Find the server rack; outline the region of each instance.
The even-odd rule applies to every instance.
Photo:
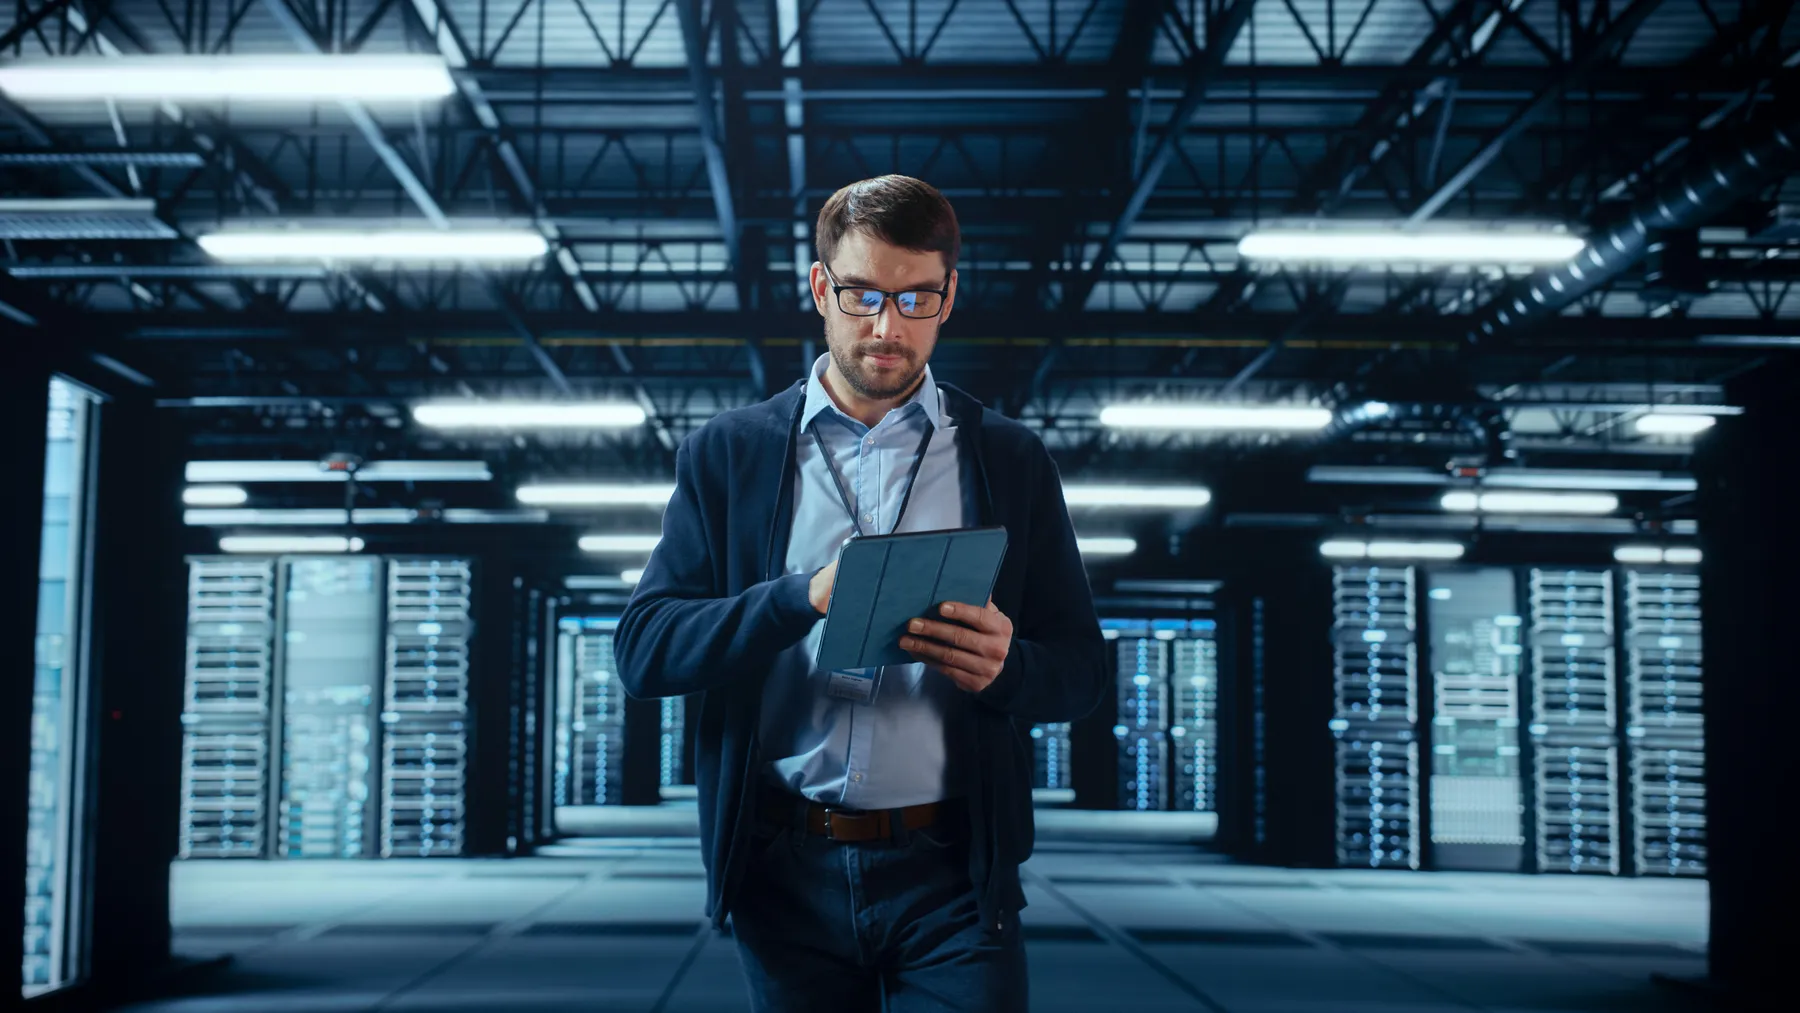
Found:
[[[272,559],[197,559],[190,568],[183,719],[185,730],[182,755],[180,827],[177,852],[180,858],[257,858],[266,855],[271,743],[269,733],[272,703],[276,572]]]
[[[394,559],[388,565],[386,617],[387,623],[383,709],[380,856],[426,857],[462,854],[465,839],[469,746],[469,696],[472,571],[468,561],[452,559]]]
[[[1433,867],[1517,872],[1524,864],[1524,790],[1520,765],[1522,617],[1517,614],[1518,590],[1514,572],[1504,567],[1446,569],[1428,572],[1427,630],[1430,649],[1432,726],[1430,730],[1429,835]]]
[[[1048,723],[1034,725],[1030,732],[1033,741],[1034,763],[1034,790],[1041,792],[1072,792],[1071,763],[1072,723]]]
[[[1174,704],[1170,732],[1173,748],[1174,808],[1183,811],[1216,812],[1219,752],[1217,715],[1219,665],[1215,621],[1194,619],[1182,635],[1171,641],[1172,655],[1171,685]]]
[[[277,655],[281,681],[279,704],[279,787],[276,793],[276,856],[284,858],[364,858],[375,829],[372,823],[381,673],[381,560],[354,556],[296,558],[283,561],[284,576]]]
[[[617,617],[563,618],[559,623],[556,752],[553,797],[557,806],[616,805],[623,801],[623,763],[625,748],[625,692],[617,676],[613,645]]]
[[[1102,620],[1103,635],[1115,641],[1119,724],[1114,729],[1119,751],[1119,807],[1138,811],[1168,809],[1169,727],[1167,665],[1168,639],[1158,638],[1147,620]]]
[[[457,855],[463,852],[468,754],[472,568],[468,560],[348,556],[232,557],[191,559],[179,857],[341,858]]]
[[[1703,721],[1700,583],[1696,572],[1625,570],[1626,600],[1625,642],[1628,713],[1629,771],[1632,793],[1633,857],[1638,875],[1703,876],[1706,872],[1705,805],[1706,795]]]
[[[684,754],[686,743],[686,729],[685,700],[679,696],[660,700],[661,718],[659,740],[659,784],[665,798],[684,793],[682,789],[686,766]]]
[[[1533,748],[1535,856],[1537,870],[1618,875],[1622,870],[1620,753],[1614,655],[1614,607],[1612,575],[1604,570],[1534,568],[1528,572],[1532,651],[1531,736]]]
[[[1336,833],[1340,865],[1418,869],[1421,863],[1421,840],[1416,571],[1411,567],[1333,567],[1334,622],[1333,627],[1335,711],[1330,727],[1336,739]]]

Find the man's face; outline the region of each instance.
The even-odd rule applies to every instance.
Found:
[[[940,326],[949,317],[955,293],[956,277],[953,271],[942,309],[936,316],[922,320],[901,315],[894,299],[884,300],[874,316],[857,316],[841,312],[831,281],[846,287],[863,286],[892,292],[944,289],[944,263],[940,253],[915,253],[853,231],[844,237],[830,267],[830,279],[818,263],[813,266],[811,280],[816,304],[825,321],[825,335],[833,362],[852,390],[869,400],[886,400],[904,395],[918,382],[934,350]]]

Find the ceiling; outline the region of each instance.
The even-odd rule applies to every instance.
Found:
[[[933,362],[936,373],[1043,431],[1067,476],[1186,475],[1260,455],[1307,462],[1681,469],[1691,442],[1637,434],[1629,422],[1653,404],[1717,404],[1726,381],[1799,344],[1796,91],[1800,20],[1783,0],[894,0],[190,0],[24,0],[0,13],[5,58],[337,52],[441,54],[455,71],[457,95],[432,104],[34,103],[0,95],[0,189],[9,197],[147,199],[150,239],[39,239],[0,218],[0,323],[11,339],[68,342],[190,418],[197,457],[296,457],[348,449],[373,457],[489,456],[512,473],[667,476],[676,440],[714,414],[788,386],[819,348],[819,321],[804,293],[812,218],[837,186],[889,171],[924,177],[953,200],[964,232],[961,297]],[[1235,243],[1251,228],[1358,222],[1423,228],[1569,228],[1603,254],[1580,279],[1546,270],[1283,269],[1239,259]],[[543,232],[554,253],[522,269],[419,270],[330,264],[230,265],[211,261],[194,240],[211,228],[288,222],[427,227],[523,225]],[[597,398],[636,401],[651,417],[639,431],[552,439],[466,439],[417,430],[400,407],[434,396]],[[1149,399],[1393,406],[1304,438],[1121,433],[1097,424],[1104,404]]]

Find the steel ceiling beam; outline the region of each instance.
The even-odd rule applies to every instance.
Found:
[[[1416,227],[1433,217],[1455,198],[1498,157],[1508,145],[1553,108],[1567,91],[1579,84],[1601,63],[1611,58],[1616,50],[1626,43],[1661,4],[1663,0],[1634,0],[1630,7],[1616,17],[1603,33],[1589,43],[1587,49],[1558,73],[1550,86],[1542,90],[1528,103],[1517,110],[1505,125],[1497,132],[1456,172],[1423,201],[1406,219],[1408,227]]]
[[[1181,137],[1207,94],[1207,90],[1253,11],[1257,0],[1233,0],[1232,5],[1208,25],[1205,49],[1193,58],[1186,70],[1183,93],[1144,163],[1143,168],[1089,267],[1067,290],[1063,303],[1065,307],[1082,308],[1109,265],[1118,248],[1137,220],[1175,155]]]

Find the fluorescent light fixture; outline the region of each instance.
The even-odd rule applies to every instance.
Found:
[[[1666,547],[1639,544],[1617,546],[1614,551],[1614,561],[1624,564],[1651,565],[1662,563],[1677,565],[1696,565],[1702,561],[1702,549],[1690,546],[1676,546]]]
[[[271,536],[224,536],[219,539],[220,550],[229,553],[359,553],[364,547],[364,540],[356,537],[275,535]]]
[[[178,238],[180,233],[158,217],[155,200],[88,198],[31,198],[0,201],[0,239],[23,240],[162,240]]]
[[[328,469],[319,462],[309,461],[189,461],[184,474],[189,483],[228,482],[343,482],[348,480],[348,472]],[[356,472],[357,481],[362,483],[396,481],[488,481],[493,477],[485,461],[427,461],[381,461],[364,463]]]
[[[618,577],[614,576],[584,575],[572,575],[564,579],[564,587],[569,590],[583,590],[587,591],[606,590],[618,590],[628,585]]]
[[[621,581],[628,585],[636,585],[642,578],[644,571],[642,568],[635,568],[621,571],[620,576]]]
[[[1275,230],[1252,232],[1238,242],[1239,256],[1254,260],[1351,264],[1559,264],[1568,261],[1586,247],[1584,240],[1571,235],[1504,232],[1482,232],[1414,234],[1388,230],[1366,231]]]
[[[527,505],[572,507],[589,506],[665,506],[674,493],[674,484],[537,484],[520,486],[516,494],[519,501]]]
[[[1711,415],[1699,414],[1682,414],[1662,412],[1655,412],[1638,417],[1635,422],[1635,428],[1639,433],[1649,435],[1694,435],[1712,427],[1716,421]]]
[[[445,508],[440,515],[445,523],[460,524],[536,524],[547,523],[549,519],[549,512],[541,510],[492,510],[465,508]]]
[[[625,404],[436,402],[417,405],[411,410],[414,420],[425,427],[442,428],[543,429],[552,428],[622,428],[641,425],[647,417],[643,407]]]
[[[594,535],[582,536],[579,540],[579,546],[582,551],[592,553],[645,553],[653,551],[661,539],[659,534],[638,534],[636,535]]]
[[[1453,542],[1411,541],[1378,541],[1366,542],[1358,540],[1333,539],[1320,543],[1320,554],[1328,558],[1349,559],[1419,559],[1452,560],[1462,558],[1466,549],[1462,544]]]
[[[1104,408],[1099,417],[1102,425],[1118,428],[1201,430],[1307,431],[1320,429],[1332,423],[1333,415],[1329,409],[1280,406],[1219,405],[1117,405]]]
[[[232,485],[202,485],[189,487],[183,490],[183,501],[185,505],[200,507],[234,507],[243,505],[248,499],[247,491],[241,487]]]
[[[24,61],[0,67],[0,91],[17,101],[80,101],[106,99],[177,101],[229,100],[236,102],[300,104],[332,100],[369,101],[431,101],[453,95],[456,86],[442,57],[413,55],[259,54],[244,55],[168,56],[122,56],[102,58],[64,58]]]
[[[1070,506],[1128,508],[1132,507],[1155,508],[1197,508],[1206,506],[1211,500],[1210,490],[1204,487],[1182,486],[1076,485],[1064,487],[1065,503]]]
[[[184,525],[195,526],[343,526],[347,523],[346,510],[333,508],[307,509],[253,509],[192,509],[184,511]],[[392,525],[413,523],[417,516],[417,510],[401,508],[355,509],[349,521],[357,525]]]
[[[1495,468],[1480,475],[1482,484],[1491,488],[1612,491],[1656,491],[1685,492],[1697,489],[1696,480],[1690,475],[1677,472],[1577,469]],[[1442,469],[1395,466],[1316,466],[1308,470],[1308,482],[1329,484],[1411,485],[1442,486],[1461,481]]]
[[[1136,551],[1138,545],[1134,539],[1126,537],[1093,537],[1093,538],[1077,538],[1079,552],[1084,555],[1130,555]]]
[[[500,262],[539,259],[549,247],[544,235],[531,229],[377,229],[361,230],[328,230],[322,229],[216,232],[199,236],[196,241],[209,256],[228,261],[277,261],[290,260],[443,262],[458,261]]]
[[[1458,491],[1445,494],[1441,501],[1442,509],[1461,512],[1474,511],[1497,513],[1549,513],[1604,514],[1616,510],[1619,504],[1617,496],[1609,493],[1484,492]]]

